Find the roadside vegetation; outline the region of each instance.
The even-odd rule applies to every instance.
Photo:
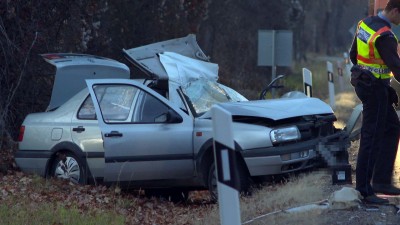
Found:
[[[75,206],[68,208],[64,206],[51,203],[45,203],[19,202],[14,199],[13,202],[17,202],[18,204],[9,206],[9,204],[4,204],[0,206],[0,216],[2,219],[2,224],[13,224],[17,225],[24,224],[61,224],[88,225],[105,225],[124,224],[125,218],[121,215],[119,215],[114,212],[89,212],[82,212]]]
[[[218,204],[212,204],[209,200],[208,191],[197,191],[192,193],[187,203],[174,203],[165,199],[155,198],[147,198],[137,191],[121,191],[117,188],[91,185],[83,186],[52,179],[48,180],[34,175],[28,175],[18,172],[13,172],[5,176],[0,176],[0,212],[1,224],[95,224],[199,224],[219,224],[219,217]],[[242,222],[247,221],[263,214],[322,200],[326,198],[325,182],[329,181],[329,177],[323,170],[295,178],[291,178],[278,184],[269,184],[259,189],[251,196],[241,198]],[[288,224],[281,221],[295,221],[293,215],[275,214],[277,215],[266,217],[253,224],[265,224],[266,218],[269,224]],[[311,224],[309,219],[305,220],[304,215],[296,215],[297,220],[303,220]],[[315,221],[320,221],[316,213]]]

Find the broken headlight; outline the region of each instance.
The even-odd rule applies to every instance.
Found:
[[[298,140],[301,138],[300,132],[296,126],[291,126],[289,127],[282,127],[273,129],[270,133],[270,137],[273,143],[280,143]]]

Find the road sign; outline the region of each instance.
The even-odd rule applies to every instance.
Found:
[[[292,31],[286,30],[258,30],[258,66],[292,66],[293,39],[293,35]]]

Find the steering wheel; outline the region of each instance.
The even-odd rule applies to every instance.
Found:
[[[273,88],[282,88],[285,86],[281,85],[275,85],[276,82],[281,79],[284,78],[285,75],[280,75],[274,79],[269,83],[265,89],[263,89],[259,97],[260,101],[261,100],[265,99],[265,96],[268,91]]]

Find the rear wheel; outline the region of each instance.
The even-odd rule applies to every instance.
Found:
[[[83,164],[79,158],[73,154],[71,153],[67,153],[59,152],[61,153],[57,153],[57,157],[56,158],[53,162],[52,167],[50,174],[53,177],[68,180],[74,183],[85,184],[86,182],[86,174],[84,169]]]

